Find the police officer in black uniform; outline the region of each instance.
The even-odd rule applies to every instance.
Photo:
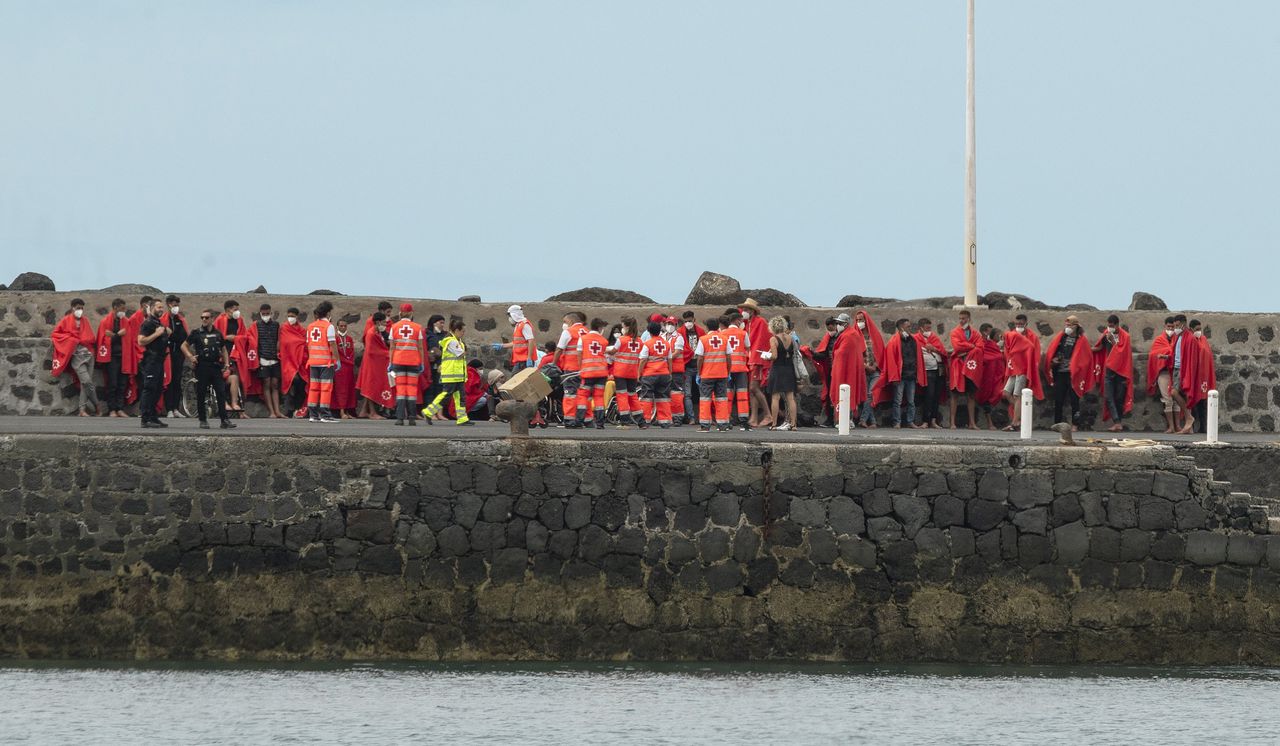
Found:
[[[164,363],[169,353],[168,336],[171,330],[160,321],[164,311],[164,302],[155,298],[150,303],[147,316],[141,324],[137,338],[138,345],[144,348],[138,374],[141,381],[139,405],[142,428],[164,428],[168,426],[158,418],[156,408],[163,389]]]
[[[226,408],[226,385],[222,374],[229,369],[229,359],[223,335],[212,325],[214,311],[205,310],[200,313],[201,327],[190,333],[181,347],[183,353],[193,366],[195,374],[197,407],[200,428],[208,429],[206,402],[208,388],[213,386],[218,413],[222,430],[236,427],[228,418]]]

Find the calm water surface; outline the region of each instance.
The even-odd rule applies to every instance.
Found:
[[[737,666],[731,665],[370,665],[271,667],[266,666],[33,664],[0,666],[0,744],[139,743],[226,744],[296,744],[495,743],[550,744],[648,743],[660,744],[973,743],[1280,743],[1280,669],[1197,669],[956,667]]]

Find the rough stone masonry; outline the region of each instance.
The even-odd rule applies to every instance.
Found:
[[[406,441],[371,439],[176,438],[147,441],[109,436],[18,436],[0,437],[0,655],[5,658],[563,660],[597,659],[1072,662],[1280,664],[1280,541],[1267,510],[1167,447],[1124,449],[942,445],[786,445],[581,441]]]

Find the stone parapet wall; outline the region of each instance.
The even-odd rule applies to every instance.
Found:
[[[112,296],[93,292],[0,292],[0,348],[6,373],[0,380],[0,414],[67,414],[76,411],[75,388],[66,377],[51,381],[49,333],[73,297],[83,298],[94,324],[107,312]],[[1224,431],[1275,431],[1280,418],[1280,343],[1274,338],[1278,325],[1273,315],[1188,313],[1204,321],[1218,356],[1218,376],[1222,406],[1221,423]],[[468,323],[472,353],[489,367],[505,364],[505,356],[482,348],[488,343],[511,340],[505,312],[508,303],[480,303],[411,299],[422,322],[432,313],[461,317]],[[335,316],[358,317],[356,333],[381,299],[343,296],[303,296],[182,294],[184,312],[194,319],[201,308],[221,309],[225,299],[237,299],[247,317],[254,315],[261,302],[269,302],[278,312],[293,305],[308,315],[322,299],[336,304]],[[1127,422],[1136,430],[1163,430],[1161,403],[1145,396],[1147,350],[1153,337],[1163,326],[1164,312],[1118,312],[1134,336],[1135,370],[1138,374],[1134,412]],[[528,303],[523,306],[536,327],[539,344],[557,339],[562,315],[571,309],[614,322],[623,315],[646,316],[655,309],[644,306],[583,306],[555,303]],[[813,308],[765,309],[765,314],[785,313],[793,319],[804,344],[816,345],[824,333],[823,320],[846,309]],[[888,329],[895,318],[930,318],[944,331],[954,325],[954,311],[934,308],[909,308],[898,306],[868,308],[870,315]],[[1060,328],[1066,311],[1025,311],[1046,340]],[[975,324],[990,322],[1001,328],[1013,317],[1013,311],[975,312]],[[801,407],[809,418],[818,413],[817,388],[802,386]],[[1110,312],[1076,312],[1091,337]],[[1098,397],[1092,394],[1085,399],[1088,422],[1101,424]],[[1052,407],[1048,400],[1037,405],[1037,426],[1052,425]],[[661,310],[679,312],[691,307],[701,318],[722,312],[724,308],[671,306]],[[139,299],[129,297],[130,313]],[[997,413],[998,424],[1007,421],[1003,413]]]
[[[173,438],[139,442],[123,437],[7,436],[0,446],[0,656],[313,659],[652,659],[1197,663],[1280,663],[1280,541],[1267,510],[1167,447],[1129,449],[965,446],[691,444],[600,441],[414,441],[359,439]]]

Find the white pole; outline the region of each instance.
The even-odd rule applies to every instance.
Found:
[[[964,253],[965,283],[964,305],[973,308],[978,305],[977,290],[977,232],[976,209],[976,126],[975,103],[975,63],[974,0],[968,0],[967,33],[966,115],[965,230]]]
[[[1023,388],[1021,395],[1021,426],[1020,437],[1025,440],[1032,438],[1033,412],[1033,394],[1032,390],[1028,388]]]
[[[1217,390],[1210,390],[1208,393],[1207,408],[1206,435],[1206,443],[1214,444],[1218,442],[1219,412],[1219,394]]]
[[[838,433],[843,436],[850,434],[851,405],[850,401],[851,395],[851,390],[849,384],[841,384],[839,388],[838,417]]]

